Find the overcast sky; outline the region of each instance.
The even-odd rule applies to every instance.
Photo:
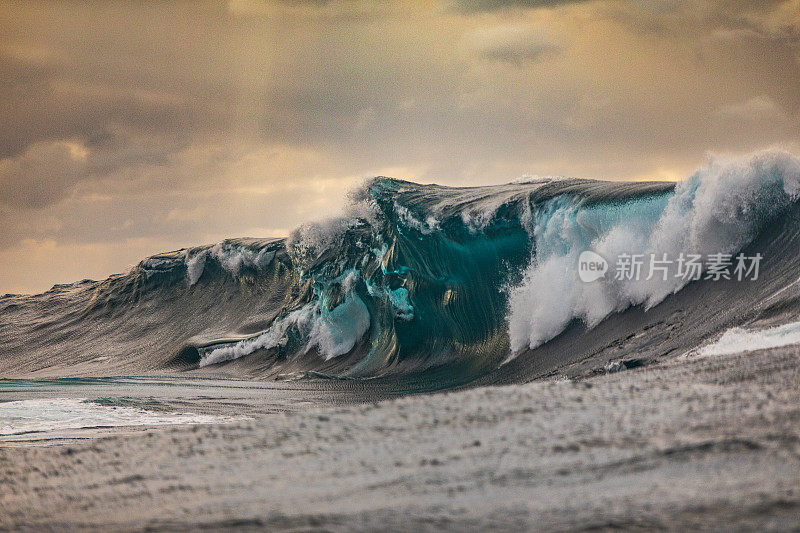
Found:
[[[372,2],[275,0],[263,2],[0,2],[0,293],[43,291],[55,283],[119,273],[149,254],[241,236],[284,236],[298,223],[336,213],[347,190],[371,175],[388,175],[415,181],[473,185],[505,182],[527,175],[559,175],[615,179],[682,179],[712,152],[740,152],[778,146],[800,154],[800,0],[632,1],[461,0]]]

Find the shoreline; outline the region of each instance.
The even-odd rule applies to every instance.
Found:
[[[7,489],[0,498],[0,524],[9,528],[141,529],[249,528],[363,530],[420,528],[460,530],[474,528],[551,530],[601,527],[785,530],[800,527],[800,413],[796,393],[800,384],[800,345],[712,357],[693,354],[665,359],[655,365],[573,381],[547,381],[410,396],[373,403],[303,407],[232,424],[158,427],[132,433],[103,435],[44,446],[0,446],[0,477]]]

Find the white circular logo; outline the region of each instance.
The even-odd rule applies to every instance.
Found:
[[[608,269],[608,263],[602,256],[591,250],[586,250],[581,253],[578,260],[578,273],[582,282],[592,282],[604,277]]]

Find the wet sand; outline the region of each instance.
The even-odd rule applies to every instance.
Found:
[[[257,400],[270,394],[235,391],[165,402],[163,408],[237,415],[250,405],[252,419],[231,424],[83,430],[47,441],[33,437],[0,444],[0,529],[190,529],[389,530],[535,529],[544,530],[607,528],[792,530],[800,527],[800,345],[748,353],[705,357],[694,354],[672,358],[651,366],[571,381],[558,380],[412,396],[375,403],[273,409]],[[147,388],[140,398],[157,397]]]

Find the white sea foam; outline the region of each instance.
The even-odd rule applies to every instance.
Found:
[[[483,231],[495,217],[499,204],[483,210],[463,211],[460,216],[463,224],[467,227],[470,232],[474,234]]]
[[[190,285],[194,285],[201,277],[205,267],[206,258],[208,254],[206,250],[192,255],[187,254],[185,257],[185,262],[187,270],[187,275]]]
[[[408,322],[414,318],[414,308],[411,303],[408,289],[401,287],[394,290],[389,290],[387,294],[390,303],[395,311],[397,317]]]
[[[409,209],[395,201],[394,202],[394,210],[404,225],[415,229],[423,234],[430,234],[439,229],[440,223],[435,217],[431,215],[427,216],[424,222],[417,219]]]
[[[182,424],[198,424],[219,423],[235,420],[234,418],[186,413],[160,413],[132,407],[103,405],[80,398],[56,398],[54,399],[36,399],[4,402],[0,403],[0,436],[5,436],[36,432],[47,432],[59,430],[114,426],[148,426]]]
[[[370,316],[367,308],[363,301],[352,292],[342,303],[331,310],[323,308],[321,313],[315,316],[311,323],[311,329],[308,336],[309,340],[306,346],[306,352],[315,347],[319,350],[326,360],[348,353],[363,336],[370,327]]]
[[[287,345],[290,328],[304,341],[304,353],[316,347],[326,360],[348,353],[364,335],[370,327],[370,316],[367,307],[354,290],[358,276],[353,270],[343,276],[341,286],[345,296],[339,304],[330,309],[324,301],[315,300],[277,320],[265,331],[255,336],[237,342],[211,348],[201,355],[200,367],[240,358],[261,349],[268,349]]]
[[[741,158],[715,158],[677,186],[673,196],[628,202],[622,205],[579,206],[577,202],[558,197],[533,213],[530,230],[536,242],[536,255],[525,273],[522,283],[511,289],[509,304],[509,332],[513,352],[536,347],[558,335],[572,320],[579,319],[592,328],[612,312],[620,311],[632,305],[654,306],[687,283],[675,275],[674,266],[665,280],[658,276],[647,279],[617,281],[611,275],[592,283],[583,283],[578,280],[576,265],[581,252],[591,250],[610,260],[624,253],[676,257],[681,253],[735,253],[755,237],[762,223],[800,196],[800,159],[783,152],[768,151]]]
[[[744,328],[736,327],[727,331],[715,342],[699,349],[698,354],[702,356],[711,356],[732,354],[779,347],[800,344],[800,321],[779,326],[760,330],[749,330]]]
[[[314,263],[320,255],[340,245],[347,231],[364,222],[377,227],[380,211],[373,198],[368,193],[368,183],[351,191],[348,196],[348,202],[345,206],[343,215],[301,225],[291,233],[286,245],[304,267]]]
[[[261,270],[269,266],[275,256],[275,252],[267,248],[255,249],[228,241],[224,241],[202,251],[190,250],[184,254],[184,260],[190,285],[194,285],[202,276],[206,263],[209,258],[215,259],[223,269],[235,276],[239,276],[244,268],[250,268]]]
[[[297,316],[307,312],[305,307],[288,314],[286,318],[276,321],[268,330],[253,337],[236,342],[212,348],[201,354],[201,359],[199,363],[201,367],[224,362],[242,357],[261,349],[269,349],[285,345],[287,341],[286,331]]]

